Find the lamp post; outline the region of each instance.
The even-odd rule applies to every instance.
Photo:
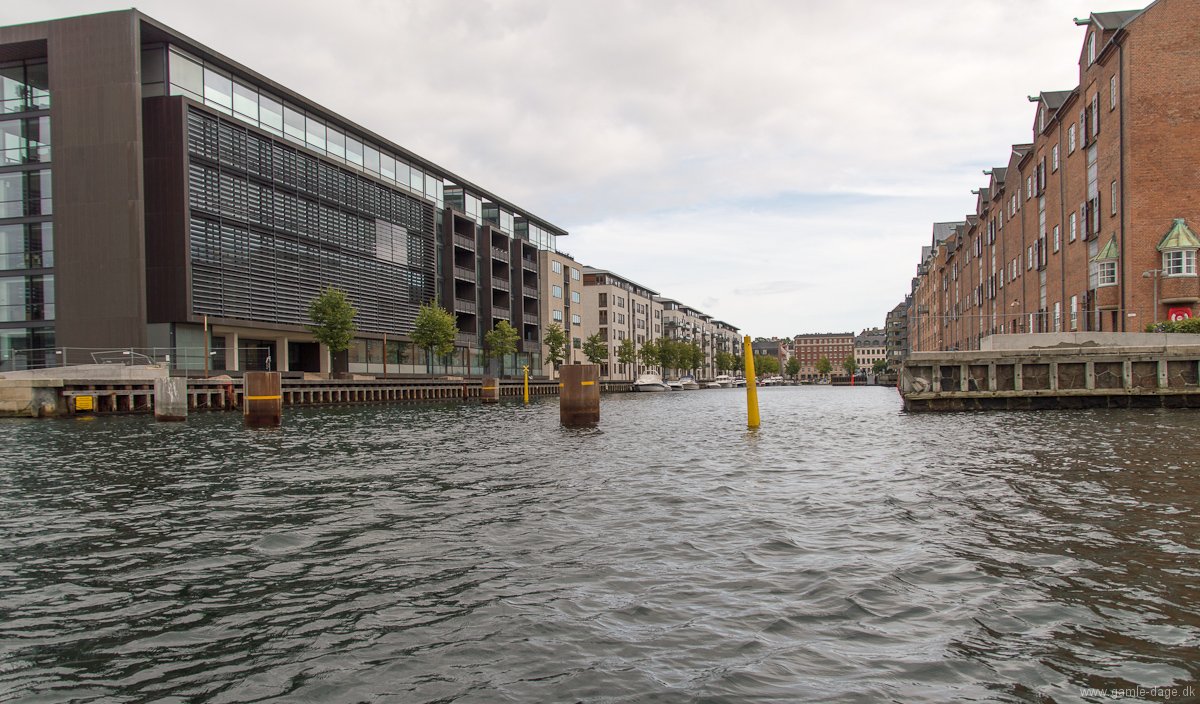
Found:
[[[1158,321],[1158,294],[1159,290],[1158,281],[1163,270],[1157,269],[1154,269],[1143,272],[1142,277],[1151,279],[1153,288],[1153,324],[1157,325]]]

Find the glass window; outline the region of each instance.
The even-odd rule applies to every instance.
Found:
[[[424,189],[424,176],[422,172],[415,168],[411,168],[409,185],[412,190],[418,193],[423,193]],[[470,209],[472,197],[467,195],[467,213],[477,216],[479,215],[479,201],[475,199],[475,209],[473,213]]]
[[[570,273],[572,280],[580,280],[580,273],[576,268],[571,268]]]
[[[378,173],[379,169],[380,153],[375,147],[369,144],[364,144],[364,159],[363,164],[366,169],[373,173]]]
[[[563,315],[561,310],[552,310],[552,318],[554,321],[561,322],[563,319]]]
[[[1171,250],[1163,253],[1163,273],[1168,276],[1191,276],[1195,275],[1195,250]]]
[[[408,187],[410,180],[410,168],[408,164],[400,159],[396,159],[396,182],[402,186]]]
[[[563,298],[563,290],[561,286],[557,285],[552,285],[552,296],[556,298]]]
[[[260,94],[259,98],[260,112],[260,125],[266,130],[277,135],[281,135],[283,131],[283,107],[281,103],[266,94]]]
[[[319,151],[325,151],[326,147],[326,127],[324,122],[311,116],[307,116],[305,124],[305,140],[308,145]]]
[[[562,273],[562,263],[557,261],[552,261],[551,264],[553,273]],[[600,294],[603,295],[605,294]]]
[[[346,153],[346,137],[344,133],[329,125],[327,132],[327,150],[329,154],[339,159],[345,159]]]
[[[572,325],[577,325],[575,326],[581,325],[581,316],[576,314],[572,314],[571,318],[572,322]],[[643,321],[638,321],[641,322]]]
[[[396,178],[396,161],[394,157],[386,153],[381,153],[380,158],[380,173],[382,177],[389,181],[395,182]]]
[[[219,109],[223,112],[228,113],[232,112],[232,81],[230,77],[205,66],[203,70],[204,82],[204,99],[206,104]]]
[[[284,137],[302,144],[305,142],[305,118],[303,113],[289,106],[284,106]]]
[[[363,166],[363,146],[362,142],[348,135],[346,145],[346,158],[348,162],[359,166]]]
[[[26,154],[23,119],[0,121],[0,165],[17,165],[25,162]]]
[[[436,192],[435,181],[432,176],[426,176],[424,184],[424,192],[426,196],[432,199],[436,199]],[[508,232],[511,232],[511,228],[509,228]]]
[[[233,108],[235,115],[247,117],[251,123],[257,125],[259,118],[259,108],[257,91],[252,87],[246,86],[235,81],[233,84]]]
[[[163,49],[159,47],[144,49],[141,53],[141,78],[143,85],[164,82],[166,78],[166,70],[163,61]]]
[[[184,56],[173,49],[169,54],[169,77],[172,88],[171,95],[183,94],[198,101],[203,101],[202,95],[204,91],[204,74],[202,65],[198,62]]]
[[[571,299],[573,303],[581,303],[581,297],[579,292],[571,292]]]
[[[26,84],[28,88],[30,106],[34,109],[48,109],[50,105],[48,65],[44,62],[26,64]]]
[[[1098,286],[1111,286],[1117,284],[1117,262],[1114,260],[1099,261]]]

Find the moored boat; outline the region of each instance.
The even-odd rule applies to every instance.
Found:
[[[633,391],[649,392],[668,391],[670,387],[663,382],[661,374],[653,371],[647,371],[642,374],[633,382]]]
[[[684,390],[697,390],[701,387],[692,375],[683,375],[679,380]]]

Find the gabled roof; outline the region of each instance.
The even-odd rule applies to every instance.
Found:
[[[1040,93],[1040,101],[1049,109],[1055,111],[1062,106],[1074,91],[1072,89],[1065,91],[1044,91]]]
[[[943,241],[955,232],[955,227],[962,224],[960,220],[956,222],[939,222],[933,224],[933,243],[936,244]]]
[[[1119,259],[1119,252],[1117,248],[1115,235],[1113,235],[1108,242],[1090,261],[1097,262],[1107,260],[1115,260]]]
[[[1143,12],[1143,9],[1134,10],[1118,11],[1098,13],[1091,13],[1090,17],[1090,21],[1096,23],[1102,30],[1115,30],[1123,27]]]
[[[1184,218],[1176,218],[1172,226],[1156,247],[1160,251],[1175,249],[1200,249],[1200,239],[1186,224]]]
[[[979,216],[972,214],[966,216],[965,225],[974,226],[979,223]]]
[[[992,170],[993,181],[999,184],[1003,184],[1005,181],[1007,173],[1007,167],[994,167]]]

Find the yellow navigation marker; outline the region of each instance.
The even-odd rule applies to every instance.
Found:
[[[743,352],[747,394],[748,427],[753,429],[760,427],[760,420],[752,344],[751,339],[747,334],[744,338]]]

